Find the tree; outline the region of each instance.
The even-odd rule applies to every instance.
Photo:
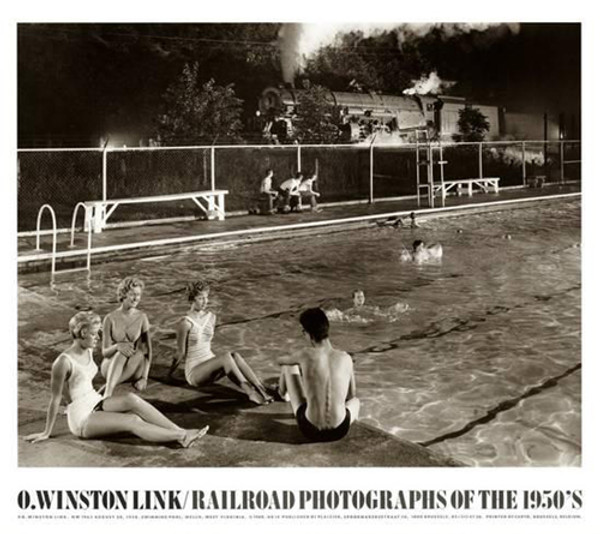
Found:
[[[340,132],[340,110],[333,102],[330,91],[326,88],[318,85],[307,85],[298,95],[296,109],[296,117],[292,139],[302,143],[334,143],[339,140]]]
[[[243,101],[235,96],[233,85],[219,86],[213,79],[201,84],[199,63],[186,64],[179,78],[169,86],[163,97],[165,111],[157,117],[155,130],[162,144],[171,145],[196,142],[238,142],[242,124],[241,118]]]
[[[459,111],[459,118],[458,123],[459,133],[453,135],[454,141],[465,141],[476,142],[483,141],[490,128],[490,125],[488,120],[479,109],[467,106]]]

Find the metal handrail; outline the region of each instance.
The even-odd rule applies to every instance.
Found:
[[[88,210],[83,202],[78,202],[75,207],[73,212],[71,228],[71,237],[70,244],[69,248],[74,248],[74,237],[76,217],[80,206],[84,208],[84,226],[83,228],[84,232],[87,228],[87,249],[86,268],[89,273],[91,270],[91,250],[92,228],[92,222],[91,217],[88,217],[89,210]]]
[[[48,204],[43,204],[38,212],[36,227],[36,251],[40,251],[40,227],[41,217],[45,209],[49,210],[52,220],[52,237],[53,235],[52,244],[51,271],[51,276],[54,280],[55,269],[56,253],[57,229],[56,220],[56,216],[54,211],[52,207]]]
[[[83,207],[84,211],[84,229],[85,231],[86,222],[89,226],[89,223],[85,215],[86,213],[86,205],[82,202],[78,202],[75,207],[73,213],[72,217],[71,232],[71,236],[69,248],[74,248],[74,237],[76,217],[80,207]]]

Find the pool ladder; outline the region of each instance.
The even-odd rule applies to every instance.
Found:
[[[43,213],[47,210],[50,214],[52,222],[52,243],[51,266],[51,284],[54,282],[55,274],[59,274],[87,270],[89,275],[91,268],[91,221],[88,220],[88,212],[81,201],[75,207],[73,212],[71,228],[71,236],[69,248],[74,248],[74,235],[76,219],[79,207],[84,207],[84,230],[87,230],[88,235],[87,244],[86,266],[78,268],[56,270],[56,262],[57,228],[55,210],[48,204],[42,205],[38,212],[36,228],[36,251],[40,253],[40,226]]]

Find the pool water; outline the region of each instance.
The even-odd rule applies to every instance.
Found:
[[[545,203],[530,207],[424,221],[420,229],[380,227],[242,245],[205,246],[142,260],[113,262],[95,266],[87,283],[80,275],[61,275],[50,289],[47,273],[20,276],[21,292],[55,305],[54,317],[64,325],[76,308],[91,307],[103,315],[117,306],[115,287],[124,276],[138,274],[147,284],[140,306],[151,319],[156,356],[152,374],[165,373],[175,348],[174,323],[188,308],[182,288],[187,280],[203,278],[211,282],[211,306],[219,317],[213,350],[238,350],[263,377],[268,378],[279,374],[274,358],[304,346],[297,315],[305,308],[318,305],[342,310],[351,307],[353,289],[363,289],[367,305],[384,308],[401,303],[409,306],[396,320],[331,322],[332,344],[353,353],[363,421],[399,437],[420,443],[472,466],[580,466],[581,460],[581,299],[580,200]],[[443,261],[421,265],[400,262],[401,248],[416,239],[444,244]],[[28,349],[21,349],[20,380],[26,380]],[[56,351],[36,352],[35,358],[48,367]],[[35,322],[35,315],[26,308],[20,309],[20,321]],[[43,346],[45,323],[40,323],[35,346]],[[64,345],[69,336],[63,330]],[[63,340],[53,337],[55,346]]]

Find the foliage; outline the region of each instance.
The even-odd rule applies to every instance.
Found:
[[[299,92],[296,109],[297,120],[295,121],[292,139],[302,144],[313,143],[335,143],[340,137],[340,109],[332,102],[330,90],[320,85],[312,85]]]
[[[412,80],[431,69],[431,65],[422,54],[418,46],[411,42],[405,44],[401,47],[398,41],[398,36],[393,32],[383,32],[366,38],[362,31],[354,31],[338,35],[334,43],[321,49],[307,62],[305,74],[312,82],[325,85],[333,90],[345,91],[350,90],[367,90],[389,94],[401,94],[402,90],[412,86]]]
[[[201,84],[199,63],[185,64],[183,71],[177,80],[169,86],[163,97],[165,110],[156,118],[156,132],[162,144],[171,145],[199,142],[237,142],[242,128],[242,100],[236,97],[233,84],[223,86],[217,85],[213,79]]]
[[[484,140],[487,132],[489,132],[490,126],[488,119],[483,115],[479,109],[467,106],[459,111],[459,118],[458,123],[459,133],[453,135],[455,141],[479,142]]]

